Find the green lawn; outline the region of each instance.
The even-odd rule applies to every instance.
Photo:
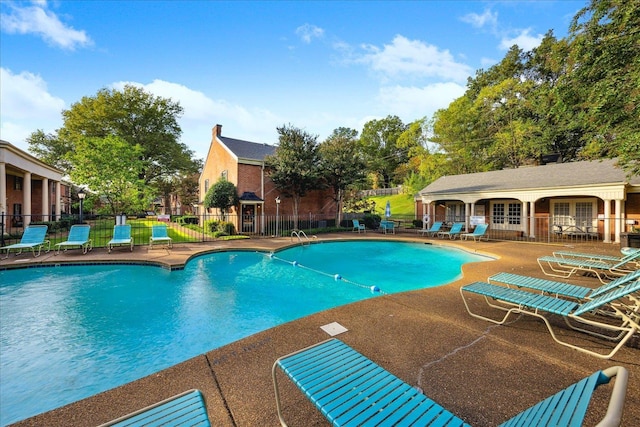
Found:
[[[413,216],[415,211],[415,204],[412,195],[402,194],[397,194],[399,195],[369,197],[368,200],[375,201],[376,205],[375,211],[379,215],[383,216],[384,214],[387,201],[390,201],[392,216]]]

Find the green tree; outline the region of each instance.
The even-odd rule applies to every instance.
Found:
[[[225,220],[225,215],[229,208],[238,204],[239,200],[236,187],[234,184],[221,177],[207,192],[204,199],[204,204],[205,208],[216,208],[220,210],[222,214],[223,220]]]
[[[388,188],[393,185],[396,171],[399,166],[407,162],[408,158],[408,147],[399,147],[397,143],[400,136],[408,127],[396,116],[387,116],[386,118],[378,120],[371,120],[365,124],[360,139],[361,148],[368,171],[374,175],[382,184],[383,187]],[[403,182],[401,178],[399,182]]]
[[[640,90],[640,8],[636,1],[616,0],[591,0],[588,6],[579,11],[571,24],[569,37],[572,61],[575,65],[568,76],[566,84],[577,88],[585,118],[586,131],[583,138],[589,148],[583,153],[589,157],[618,157],[623,168],[631,175],[640,174]]]
[[[343,204],[347,189],[364,178],[365,163],[360,154],[357,137],[358,131],[348,128],[341,127],[334,130],[330,136],[319,146],[320,162],[324,179],[333,193],[333,199],[336,205],[336,224],[340,224],[342,219]]]
[[[322,176],[317,138],[300,129],[287,125],[277,128],[279,135],[279,143],[273,155],[266,158],[265,162],[268,175],[278,190],[285,196],[293,200],[294,227],[298,228],[298,210],[301,198],[309,192],[323,187]]]
[[[58,130],[56,135],[44,135],[42,131],[37,131],[28,139],[30,150],[43,159],[53,160],[52,164],[64,167],[67,172],[76,165],[58,163],[66,154],[75,150],[77,142],[85,137],[104,138],[108,136],[116,136],[133,146],[138,144],[142,149],[140,159],[143,165],[139,177],[148,185],[158,184],[169,177],[176,175],[196,172],[198,164],[192,158],[194,153],[179,141],[181,130],[177,121],[183,112],[182,106],[168,99],[154,96],[135,86],[128,85],[122,90],[101,89],[94,97],[84,97],[62,113],[64,122],[62,128]]]
[[[109,135],[103,138],[91,137],[78,138],[75,143],[75,149],[67,154],[67,158],[74,166],[69,173],[73,182],[79,185],[86,185],[96,194],[108,203],[112,214],[144,210],[151,200],[150,194],[145,192],[145,187],[138,177],[143,164],[140,159],[143,149],[137,145],[132,145],[116,136]]]

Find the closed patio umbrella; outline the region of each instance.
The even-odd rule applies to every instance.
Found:
[[[386,218],[389,218],[391,216],[391,212],[390,201],[387,201],[385,209],[385,214]]]

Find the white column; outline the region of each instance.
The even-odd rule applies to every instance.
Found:
[[[23,208],[22,212],[23,216],[23,226],[27,226],[31,221],[32,208],[31,203],[31,172],[25,172],[23,178]]]
[[[615,201],[615,215],[614,238],[614,242],[620,244],[620,234],[622,230],[622,224],[624,220],[624,215],[622,212],[621,204],[622,206],[621,200],[617,199]]]
[[[465,216],[465,232],[469,232],[470,228],[470,216],[473,215],[474,204],[470,203],[466,203]]]
[[[531,239],[535,239],[536,235],[536,228],[535,223],[536,225],[535,216],[535,202],[531,202],[531,207],[529,215],[530,216],[529,223],[529,236]]]
[[[0,213],[5,212],[3,213],[8,213],[7,199],[6,186],[7,188],[6,170],[6,166],[3,161],[0,165]]]
[[[49,215],[50,211],[49,198],[50,193],[49,182],[48,178],[43,178],[42,183],[42,209],[43,221],[50,221]]]
[[[529,217],[528,210],[529,202],[527,201],[523,201],[522,204],[522,218],[524,219],[521,224],[523,235],[525,238],[529,235],[528,231],[529,225]]]
[[[607,198],[604,202],[604,230],[603,243],[611,243],[611,239],[610,237],[611,233],[610,229],[611,211],[611,200]]]
[[[57,220],[59,220],[61,216],[61,185],[60,181],[57,181],[54,183],[55,187],[55,215]]]

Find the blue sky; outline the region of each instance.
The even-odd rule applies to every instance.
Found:
[[[337,127],[350,127],[360,131],[367,121],[396,114],[406,123],[431,115],[464,93],[467,77],[500,61],[513,43],[528,51],[537,45],[549,29],[559,38],[566,36],[571,19],[588,1],[347,1],[123,1],[0,1],[0,6],[0,138],[27,150],[26,137],[38,128],[50,133],[62,126],[61,111],[103,88],[122,88],[125,83],[139,85],[152,94],[178,101],[185,110],[180,122],[183,132],[182,141],[202,159],[207,154],[213,125],[222,124],[224,136],[272,144],[277,143],[277,127],[288,123],[324,139]]]

